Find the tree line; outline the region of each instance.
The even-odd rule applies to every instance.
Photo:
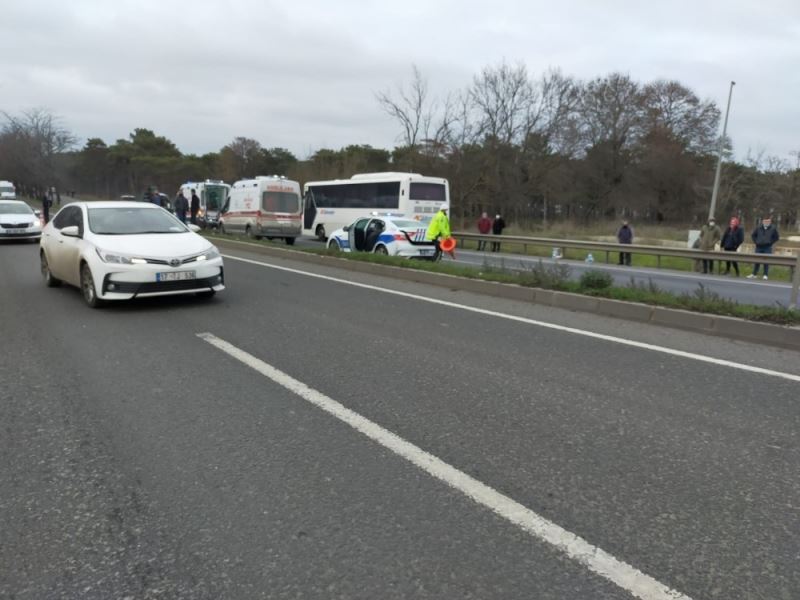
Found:
[[[425,78],[415,66],[407,83],[375,94],[377,103],[399,126],[398,144],[391,150],[353,144],[340,149],[320,149],[301,160],[285,148],[263,146],[259,141],[239,136],[216,152],[183,155],[174,142],[146,128],[137,128],[126,138],[108,144],[100,138],[89,138],[79,150],[73,133],[48,111],[38,108],[19,115],[2,114],[0,129],[0,178],[13,180],[23,192],[33,194],[49,186],[112,199],[124,194],[140,195],[151,186],[171,194],[186,180],[221,179],[227,182],[262,174],[282,174],[299,181],[350,177],[353,173],[394,170],[446,177],[450,182],[453,214],[469,220],[484,211],[504,214],[508,220],[525,227],[560,219],[587,221],[608,218],[631,218],[641,222],[688,222],[705,220],[710,201],[717,151],[720,110],[713,101],[703,100],[681,82],[661,80],[643,83],[618,72],[583,82],[554,69],[533,77],[524,65],[503,63],[485,67],[466,88],[435,99]],[[735,214],[750,222],[767,211],[784,224],[796,224],[800,200],[800,153],[794,166],[781,158],[748,155],[743,161],[733,160],[730,140],[724,140],[724,161],[717,215],[720,220]]]

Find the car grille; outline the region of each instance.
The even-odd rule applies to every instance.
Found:
[[[200,255],[196,255],[198,256],[194,256],[182,259],[173,259],[179,261],[175,264],[171,264],[170,260],[157,259],[151,258],[145,258],[146,262],[150,264],[154,264],[171,266],[176,267],[192,262],[196,261]]]
[[[224,280],[222,273],[209,278],[160,282],[114,282],[110,280],[110,276],[106,276],[103,285],[104,292],[141,294],[193,290],[204,290],[209,289],[217,285],[223,284]],[[109,289],[112,284],[114,289]]]
[[[0,227],[7,229],[16,228],[28,228],[32,226],[34,224],[30,223],[21,223],[17,224],[7,223],[0,223]]]

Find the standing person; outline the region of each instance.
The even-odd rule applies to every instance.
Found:
[[[699,240],[699,250],[709,252],[714,250],[716,243],[720,242],[721,238],[721,233],[720,228],[716,225],[714,217],[711,217],[706,225],[701,228]],[[702,259],[703,274],[713,273],[714,260]]]
[[[175,214],[182,223],[186,224],[186,214],[189,209],[189,203],[186,197],[184,196],[182,191],[179,191],[174,204]]]
[[[755,245],[755,252],[761,254],[773,254],[773,245],[780,239],[777,227],[772,224],[771,216],[768,215],[763,217],[761,225],[757,226],[755,230],[752,232],[751,237]],[[754,278],[758,275],[760,264],[756,263],[753,268],[753,272],[746,277],[750,279]],[[769,264],[764,263],[764,272],[763,279],[768,280]]]
[[[196,193],[195,189],[191,190],[190,220],[192,224],[197,224],[197,216],[199,212],[200,206],[200,200]]]
[[[623,220],[620,228],[617,233],[617,239],[619,244],[627,244],[629,245],[633,243],[634,235],[633,231],[629,224],[628,220]],[[618,264],[621,265],[631,266],[631,252],[619,252],[619,260]]]
[[[492,221],[488,218],[488,214],[484,211],[478,221],[477,226],[480,234],[485,235],[489,234],[492,229]],[[478,251],[485,250],[486,246],[486,240],[478,240]]]
[[[56,189],[56,203],[59,208],[61,203],[61,199],[60,190],[58,189]]]
[[[432,219],[427,229],[425,239],[429,241],[433,241],[435,245],[435,250],[433,260],[435,261],[439,259],[442,253],[440,245],[440,239],[445,239],[451,237],[451,230],[448,216],[449,204],[442,204],[439,210]]]
[[[726,252],[737,252],[744,240],[744,230],[739,226],[741,221],[736,217],[732,217],[728,226],[722,236],[721,245],[722,250]],[[737,277],[740,275],[737,261],[728,261],[726,263],[725,276],[729,273],[732,265]]]
[[[44,193],[41,198],[43,220],[46,225],[50,219],[49,210],[51,205],[51,201],[47,193]]]
[[[492,233],[498,236],[502,235],[502,231],[506,226],[505,222],[500,213],[498,213],[492,223]],[[491,251],[494,252],[498,252],[500,249],[500,242],[494,242],[493,240]]]

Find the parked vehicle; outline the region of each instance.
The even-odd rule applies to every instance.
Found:
[[[37,241],[41,238],[43,224],[38,213],[23,201],[2,199],[0,203],[0,240],[28,240]]]
[[[300,187],[298,183],[281,176],[260,176],[253,179],[237,181],[232,186],[228,201],[220,218],[220,228],[223,232],[240,233],[256,239],[263,237],[270,239],[283,238],[288,245],[294,244],[295,239],[302,234],[302,205],[300,197]]]
[[[109,300],[124,300],[138,297],[183,294],[196,294],[210,297],[224,289],[223,261],[217,249],[207,240],[182,223],[174,216],[154,204],[135,202],[110,201],[106,202],[76,202],[63,207],[43,230],[40,246],[41,272],[48,287],[56,286],[63,282],[79,287],[87,304],[94,308]]]
[[[12,200],[16,199],[15,187],[12,182],[8,181],[0,181],[0,200]]]
[[[433,258],[435,254],[435,242],[425,240],[426,228],[419,221],[397,216],[376,214],[358,219],[351,224],[333,232],[328,241],[328,249],[349,252],[356,251],[414,258]]]
[[[231,189],[230,185],[225,183],[221,180],[214,180],[206,179],[205,181],[195,182],[190,181],[181,185],[179,189],[187,199],[191,202],[192,190],[198,195],[199,201],[198,225],[202,227],[216,228],[219,223],[219,218],[227,200]]]
[[[333,231],[353,222],[357,218],[375,211],[391,211],[409,218],[429,216],[435,214],[442,203],[449,203],[449,182],[443,178],[425,176],[415,173],[389,172],[379,172],[353,175],[350,179],[308,182],[304,187],[304,233],[315,236],[322,241]]]

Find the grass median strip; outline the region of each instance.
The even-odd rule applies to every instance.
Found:
[[[628,286],[613,286],[609,276],[601,271],[589,271],[578,281],[571,280],[570,266],[563,264],[548,265],[541,261],[531,266],[521,262],[515,267],[512,259],[500,266],[485,264],[481,266],[471,266],[449,263],[446,259],[439,263],[365,253],[348,253],[319,248],[292,247],[293,250],[319,255],[326,255],[349,260],[386,265],[500,283],[582,294],[595,297],[626,301],[709,314],[734,317],[760,322],[783,325],[800,325],[800,312],[784,306],[761,306],[739,303],[722,297],[700,284],[693,293],[675,294],[663,290],[653,283],[637,284],[632,281]],[[284,243],[250,239],[239,236],[206,234],[211,239],[240,241],[278,248],[285,247]]]

